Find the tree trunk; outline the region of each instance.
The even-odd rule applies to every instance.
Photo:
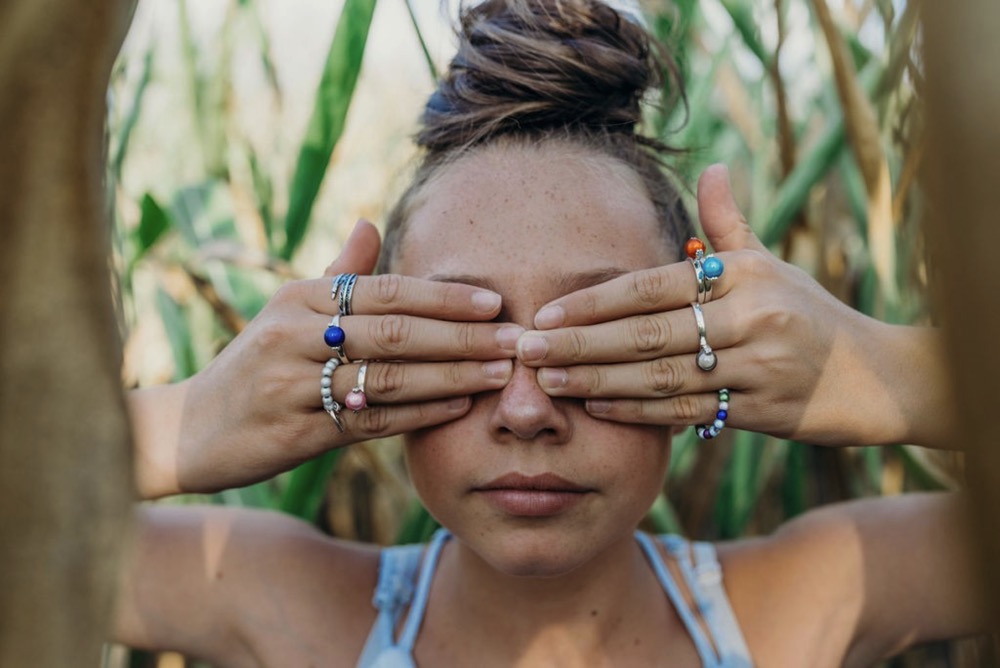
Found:
[[[997,413],[993,394],[1000,376],[1000,261],[1000,215],[996,201],[1000,186],[1000,85],[996,70],[1000,59],[1000,3],[995,0],[964,0],[960,3],[931,0],[923,3],[929,139],[926,178],[930,202],[929,233],[933,241],[932,259],[939,270],[939,301],[953,362],[954,395],[960,428],[955,440],[964,444],[968,454],[968,479],[975,501],[975,518],[989,577],[988,600],[992,603],[994,615],[1000,612],[1000,428],[994,418]]]
[[[120,378],[120,344],[112,306],[109,267],[109,227],[103,189],[103,141],[107,87],[111,68],[131,16],[132,0],[77,2],[54,0],[1,0],[0,5],[0,249],[0,528],[0,666],[98,666],[102,641],[107,637],[113,594],[133,499],[129,439]]]

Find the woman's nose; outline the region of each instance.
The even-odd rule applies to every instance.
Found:
[[[491,420],[491,427],[495,436],[501,441],[534,441],[555,444],[567,442],[572,434],[572,424],[566,413],[564,400],[554,400],[541,389],[537,382],[535,369],[525,366],[515,359],[512,378],[501,392]]]

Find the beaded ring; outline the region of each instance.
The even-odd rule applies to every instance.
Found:
[[[696,426],[696,433],[699,438],[703,440],[709,440],[714,438],[719,435],[725,426],[725,422],[728,417],[729,401],[729,389],[720,389],[718,394],[719,400],[719,405],[715,419],[711,425],[700,425]]]
[[[341,362],[338,358],[334,357],[329,360],[324,366],[321,381],[321,395],[324,410],[331,416],[339,432],[344,433],[345,429],[343,424],[339,415],[341,408],[340,404],[333,399],[332,394],[332,377],[334,372]]]

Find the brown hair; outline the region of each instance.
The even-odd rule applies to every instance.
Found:
[[[425,108],[416,142],[425,152],[412,181],[388,217],[378,271],[386,271],[395,258],[406,220],[420,191],[439,169],[477,148],[501,142],[526,145],[557,139],[616,159],[631,168],[643,182],[660,219],[664,237],[682,257],[684,241],[694,230],[676,189],[664,173],[665,158],[679,151],[638,132],[644,98],[649,91],[662,91],[668,82],[670,96],[687,104],[676,64],[667,51],[642,27],[600,0],[488,0],[460,10],[458,51]]]

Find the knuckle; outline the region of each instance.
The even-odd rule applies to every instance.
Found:
[[[369,373],[374,372],[371,379],[374,392],[381,400],[390,401],[397,399],[400,392],[405,385],[405,373],[402,365],[394,363],[380,363],[371,367]]]
[[[679,368],[675,363],[674,358],[665,357],[656,359],[644,366],[647,386],[655,393],[666,396],[672,395],[680,389],[682,376]]]
[[[251,340],[256,353],[273,355],[275,350],[284,344],[291,336],[290,325],[287,319],[279,318],[269,318],[262,321],[258,321],[254,329],[254,334]]]
[[[388,411],[383,407],[370,407],[358,413],[351,415],[355,421],[355,429],[365,435],[370,436],[382,435],[388,431],[391,423]]]
[[[291,281],[285,283],[278,287],[271,299],[273,303],[285,303],[294,302],[302,299],[305,290],[304,281]]]
[[[668,347],[670,339],[670,331],[669,326],[665,320],[655,317],[637,317],[628,321],[630,337],[636,352],[643,353],[657,352]]]
[[[666,282],[664,274],[656,270],[636,272],[631,278],[628,285],[628,293],[636,305],[641,308],[649,308],[657,305],[665,292]]]
[[[372,283],[371,298],[374,303],[384,306],[396,304],[400,299],[404,291],[403,277],[396,274],[382,274],[373,278]]]
[[[677,420],[686,423],[693,423],[700,419],[702,415],[701,406],[696,395],[681,395],[671,399],[674,415]]]
[[[392,314],[381,317],[376,321],[372,335],[374,342],[379,349],[388,356],[397,355],[404,351],[410,336],[411,327],[408,319],[399,315]]]
[[[567,346],[570,359],[575,360],[583,360],[587,358],[589,350],[589,346],[587,338],[582,329],[576,328],[572,328],[567,330],[565,342]]]
[[[457,354],[464,356],[470,355],[476,351],[476,331],[474,323],[457,323],[455,332],[454,341]]]
[[[450,387],[457,388],[463,387],[465,383],[464,370],[464,365],[459,362],[452,362],[447,365],[445,369],[445,377]]]

